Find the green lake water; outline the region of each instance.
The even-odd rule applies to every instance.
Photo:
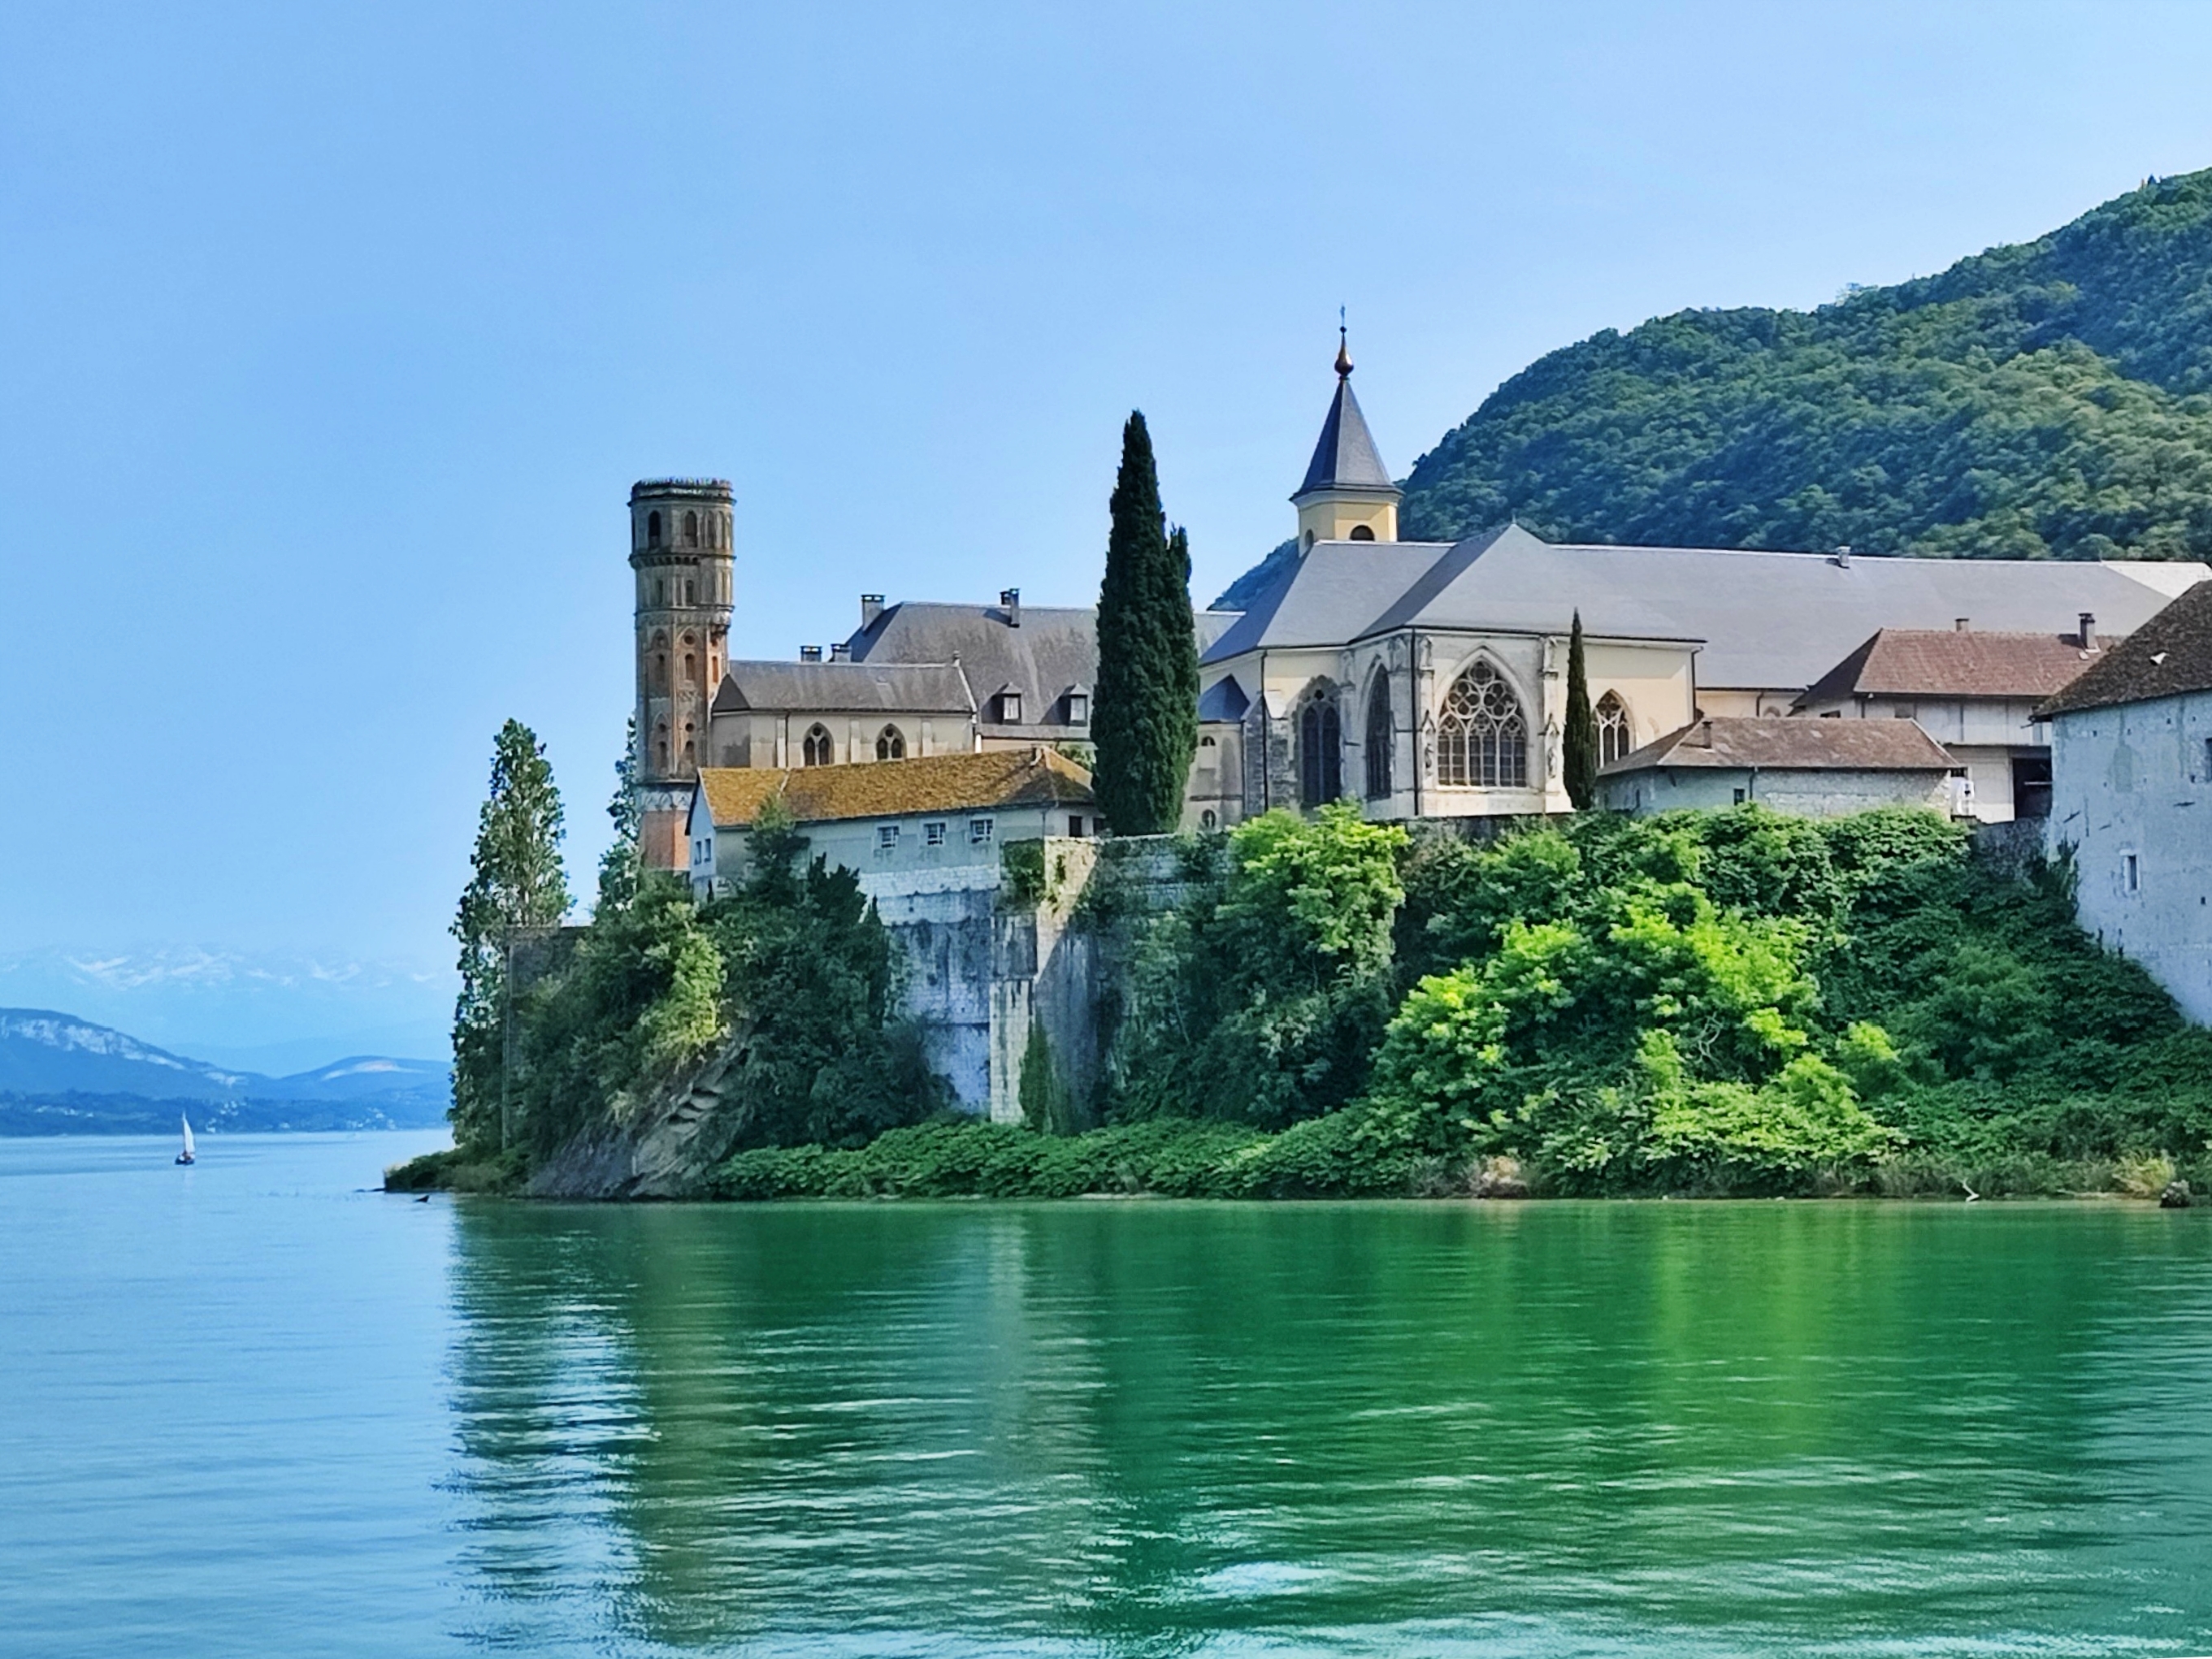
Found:
[[[2212,1653],[2212,1213],[2100,1204],[920,1205],[608,1208],[393,1199],[362,1189],[422,1136],[207,1138],[191,1171],[153,1141],[0,1141],[0,1652],[5,1654],[1823,1655]]]

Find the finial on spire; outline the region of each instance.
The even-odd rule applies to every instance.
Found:
[[[1345,318],[1345,308],[1340,306],[1340,349],[1334,366],[1340,380],[1347,378],[1352,370],[1353,366],[1348,356],[1348,337]]]

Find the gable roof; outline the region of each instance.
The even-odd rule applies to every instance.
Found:
[[[1913,720],[1760,717],[1719,718],[1692,723],[1601,768],[1601,776],[1671,768],[1948,772],[1954,765],[1950,755]]]
[[[866,665],[840,661],[825,663],[743,660],[729,662],[710,711],[716,714],[745,711],[800,711],[973,714],[976,705],[960,666],[950,663]]]
[[[1797,707],[1858,696],[1916,695],[1970,697],[2044,697],[2059,690],[2099,659],[2099,652],[2083,649],[2076,637],[2057,635],[1885,629],[1873,635],[1802,695]]]
[[[1003,606],[907,601],[886,606],[847,641],[853,665],[877,669],[893,665],[957,664],[973,688],[1012,688],[1024,696],[1024,721],[1003,726],[994,725],[991,708],[982,709],[984,729],[1008,735],[1033,734],[1040,729],[1081,737],[1088,725],[1053,726],[1066,714],[1060,701],[1071,690],[1089,691],[1097,681],[1095,608],[1021,605],[1018,627]],[[1239,618],[1237,612],[1194,611],[1194,623],[1200,651]]]
[[[1350,384],[1350,364],[1341,359],[1338,387],[1332,400],[1305,475],[1291,501],[1318,492],[1346,490],[1400,494],[1381,459]]]
[[[1201,662],[1225,660],[1256,649],[1340,645],[1373,631],[1374,622],[1443,556],[1452,551],[1452,544],[1399,542],[1321,542],[1295,558],[1200,654]]]
[[[2036,712],[2040,718],[2199,691],[2212,690],[2212,580],[2195,586],[2107,652],[2076,679],[2046,701]]]
[[[1196,716],[1201,723],[1240,723],[1250,707],[1250,702],[1234,675],[1228,675],[1200,692]]]
[[[1923,559],[1548,543],[1516,525],[1454,544],[1321,543],[1289,567],[1203,657],[1216,663],[1253,649],[1340,645],[1401,628],[1565,635],[1578,608],[1589,637],[1698,643],[1698,684],[1715,689],[1775,690],[1807,687],[1881,629],[1948,629],[1960,616],[1992,632],[2057,632],[2091,611],[2101,632],[2124,635],[2161,610],[2179,585],[2212,577],[2204,564]]]
[[[1034,747],[854,764],[793,769],[701,769],[695,788],[704,799],[716,828],[750,826],[769,799],[780,799],[797,823],[823,823],[933,811],[957,811],[1065,803],[1087,805],[1094,802],[1089,772],[1046,747]]]

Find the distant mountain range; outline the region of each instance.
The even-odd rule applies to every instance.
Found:
[[[1412,468],[1400,516],[1408,539],[1456,540],[1512,520],[1554,541],[1823,551],[1847,544],[1861,552],[1955,557],[2212,557],[2212,170],[2151,180],[2033,242],[1990,249],[1931,277],[1856,289],[1810,313],[1754,307],[1686,311],[1555,350],[1508,380]],[[1233,585],[1217,604],[1243,609],[1296,552],[1286,542]]]
[[[280,1078],[225,1069],[144,1043],[122,1032],[50,1010],[0,1009],[0,1135],[164,1133],[175,1129],[180,1113],[212,1132],[424,1127],[442,1124],[451,1097],[450,1067],[443,1062],[374,1056],[346,1058],[313,1070]]]

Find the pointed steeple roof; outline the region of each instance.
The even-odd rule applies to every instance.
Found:
[[[1294,502],[1311,495],[1333,491],[1387,492],[1395,496],[1399,493],[1382,462],[1349,382],[1352,367],[1342,330],[1335,367],[1340,381],[1302,484],[1291,498]]]

